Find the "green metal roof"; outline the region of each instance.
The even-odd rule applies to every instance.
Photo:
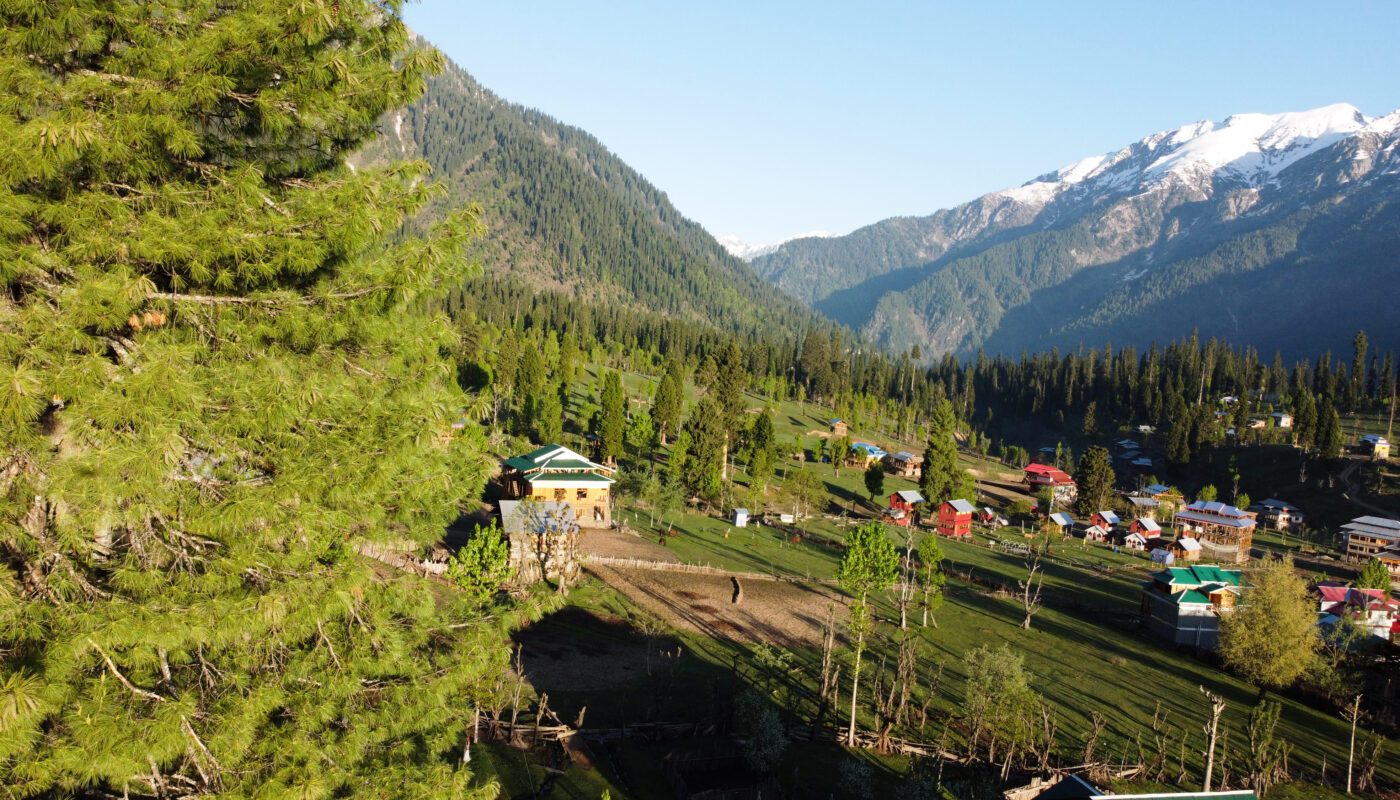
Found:
[[[535,468],[536,464],[527,456],[515,456],[505,461],[504,465],[523,471]]]
[[[1201,592],[1193,589],[1190,589],[1173,595],[1173,599],[1179,604],[1211,604],[1209,597]]]
[[[1200,582],[1190,568],[1185,568],[1171,567],[1164,571],[1170,574],[1170,580],[1167,582],[1173,585],[1198,585]]]

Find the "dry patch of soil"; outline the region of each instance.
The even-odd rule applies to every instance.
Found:
[[[582,555],[592,555],[617,558],[627,558],[653,561],[672,562],[680,562],[679,558],[667,548],[633,533],[617,529],[594,530],[585,528],[579,536],[579,550]]]
[[[838,605],[838,619],[844,618],[844,598],[828,587],[776,581],[741,578],[742,596],[737,604],[733,603],[733,585],[729,576],[589,566],[589,571],[640,606],[655,614],[675,628],[714,638],[723,638],[746,643],[765,643],[789,649],[820,646],[822,631],[830,603]]]

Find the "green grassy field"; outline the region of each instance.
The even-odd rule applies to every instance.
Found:
[[[1201,725],[1208,706],[1198,686],[1226,697],[1231,749],[1240,749],[1257,690],[1194,654],[1171,648],[1134,629],[1142,582],[1156,567],[1141,553],[1122,552],[1073,538],[1054,543],[1043,570],[1048,603],[1034,619],[1031,631],[1022,630],[1023,611],[1016,599],[955,579],[933,627],[912,631],[920,643],[920,673],[926,681],[941,666],[943,676],[929,729],[895,733],[930,740],[943,725],[956,723],[965,699],[965,655],[974,647],[1006,644],[1023,657],[1033,688],[1057,709],[1060,725],[1057,750],[1070,760],[1082,748],[1091,709],[1110,720],[1098,753],[1108,759],[1128,758],[1140,735],[1149,740],[1153,714],[1165,713],[1174,737],[1188,737],[1187,769],[1200,775]],[[800,521],[794,528],[757,526],[736,530],[715,508],[710,515],[691,508],[649,526],[647,510],[621,496],[615,518],[650,535],[672,523],[676,535],[666,537],[666,546],[684,562],[813,579],[831,579],[839,558],[838,544],[851,525],[877,515],[884,497],[871,504],[860,470],[789,459],[778,466],[775,485],[791,470],[815,470],[832,498],[825,515]],[[601,691],[551,691],[551,705],[567,717],[588,706],[589,727],[655,719],[698,718],[711,713],[716,690],[734,691],[757,674],[751,650],[731,642],[672,632],[669,640],[681,655],[661,674],[634,678]],[[1304,507],[1311,525],[1357,515],[1322,475],[1306,474],[1295,449],[1280,446],[1213,450],[1201,473],[1226,491],[1225,471],[1234,455],[1243,489],[1257,499],[1276,496]],[[1346,728],[1335,713],[1308,705],[1291,696],[1274,697],[1283,707],[1280,735],[1294,746],[1290,761],[1295,775],[1313,780],[1326,760],[1330,773],[1346,760]],[[978,531],[971,541],[938,540],[950,568],[981,580],[1012,587],[1026,575],[1023,557],[988,547],[990,541],[1025,542],[1025,531],[1015,527]],[[635,795],[613,787],[613,796],[661,796],[657,760],[667,747],[628,742],[611,751]],[[789,792],[813,779],[830,786],[840,759],[853,757],[841,748],[803,745],[792,750],[780,771]],[[775,423],[780,439],[799,437],[809,454],[831,413],[814,405],[776,403]],[[570,605],[605,618],[640,618],[620,595],[591,580],[571,594]],[[874,598],[879,623],[861,682],[872,680],[881,660],[894,660],[897,613],[886,596]],[[1325,534],[1303,537],[1260,531],[1258,546],[1279,551],[1321,550],[1331,543]],[[787,701],[814,686],[819,652],[794,651]],[[851,437],[894,449],[922,449],[913,442],[896,442],[888,432],[854,430]],[[963,455],[964,465],[1015,482],[1020,473],[991,461]],[[650,399],[655,382],[630,372],[622,377],[629,395]],[[876,776],[889,791],[904,763],[877,759]],[[1378,776],[1390,784],[1400,783],[1400,759],[1383,759]],[[886,475],[883,495],[915,486],[915,482]],[[1324,796],[1293,793],[1295,787],[1282,787],[1270,797]],[[590,370],[581,377],[578,396],[596,374]],[[741,469],[733,476],[742,491],[749,480]],[[751,407],[764,405],[763,397],[748,396]],[[875,722],[862,710],[863,725]]]

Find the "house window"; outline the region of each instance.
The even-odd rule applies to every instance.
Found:
[[[588,499],[588,490],[585,488],[581,488],[577,490],[576,499],[582,501]]]
[[[554,500],[557,502],[561,502],[565,500],[566,496],[566,490],[562,488],[558,488],[554,490]]]

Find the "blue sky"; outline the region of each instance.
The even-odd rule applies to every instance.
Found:
[[[1348,101],[1372,117],[1400,108],[1400,2],[1355,2],[1335,6],[1313,2],[867,2],[495,2],[424,0],[406,7],[407,22],[493,91],[588,131],[668,194],[675,206],[712,232],[760,244],[814,229],[842,233],[891,216],[928,214],[1181,124],[1244,112],[1278,113]]]

